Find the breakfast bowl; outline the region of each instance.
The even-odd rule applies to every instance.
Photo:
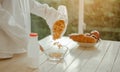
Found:
[[[86,48],[93,47],[98,43],[88,43],[76,42],[78,43],[80,47],[85,47]]]
[[[74,33],[69,35],[69,38],[78,43],[80,45],[78,46],[85,47],[94,47],[100,40],[100,33],[98,31],[94,30],[89,33],[79,34],[78,33],[74,34]]]
[[[50,61],[58,61],[64,59],[64,58],[68,52],[69,48],[68,50],[68,47],[62,45],[58,46],[60,45],[54,45],[49,48],[50,49],[45,50],[45,53]]]

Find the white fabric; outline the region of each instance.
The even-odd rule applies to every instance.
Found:
[[[53,8],[48,6],[47,4],[41,4],[38,2],[34,0],[3,0],[2,7],[0,7],[0,53],[19,53],[24,52],[24,49],[27,49],[28,41],[28,35],[31,31],[30,16],[30,12],[39,16],[43,17],[46,21],[48,24],[52,24],[61,13]]]
[[[0,10],[0,17],[1,15],[0,22],[0,53],[12,53],[10,52],[14,53],[19,50],[17,49],[24,50],[19,48],[24,48],[22,47],[26,48],[27,46],[26,47],[27,43],[27,38],[26,33],[24,28],[17,23],[12,15],[6,10],[1,7]]]

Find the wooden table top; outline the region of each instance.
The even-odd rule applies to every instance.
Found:
[[[60,41],[60,42],[62,45],[66,45],[69,49],[69,51],[68,53],[62,61],[54,64],[52,63],[48,60],[46,55],[41,52],[40,57],[39,56],[40,61],[39,68],[35,69],[32,69],[28,67],[28,64],[30,60],[27,58],[27,54],[26,53],[17,55],[13,55],[15,56],[11,59],[5,60],[0,60],[0,72],[120,72],[120,42],[116,41],[102,40],[98,43],[94,46],[96,47],[86,48],[80,47],[78,44],[67,37],[63,37]],[[51,40],[52,42],[51,36],[49,36],[39,41],[40,44],[45,48],[49,48],[50,44],[51,46]]]

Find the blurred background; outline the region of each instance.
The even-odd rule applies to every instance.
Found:
[[[84,0],[84,22],[86,25],[86,30],[85,28],[84,33],[89,32],[93,30],[97,30],[99,31],[101,35],[101,39],[107,40],[120,41],[120,0]],[[48,5],[57,9],[58,6],[61,5],[65,5],[67,7],[68,11],[68,15],[69,21],[66,33],[63,35],[67,36],[72,33],[77,33],[78,31],[78,25],[79,11],[78,13],[79,9],[79,0],[36,0],[39,1],[41,3],[47,3]],[[31,15],[31,19],[32,27],[31,25],[32,32],[37,32],[39,35],[39,40],[49,35],[50,35],[50,30],[47,24],[46,25],[46,21],[43,18],[36,16],[32,14]]]

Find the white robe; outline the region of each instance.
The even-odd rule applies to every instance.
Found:
[[[43,17],[49,25],[54,23],[57,17],[60,16],[61,13],[54,9],[55,8],[50,7],[46,4],[41,4],[38,2],[34,0],[3,0],[2,7],[0,7],[0,53],[20,53],[24,52],[27,47],[28,43],[28,38],[29,34],[31,31],[30,14],[30,12],[36,15]],[[66,21],[67,23],[67,20]]]

